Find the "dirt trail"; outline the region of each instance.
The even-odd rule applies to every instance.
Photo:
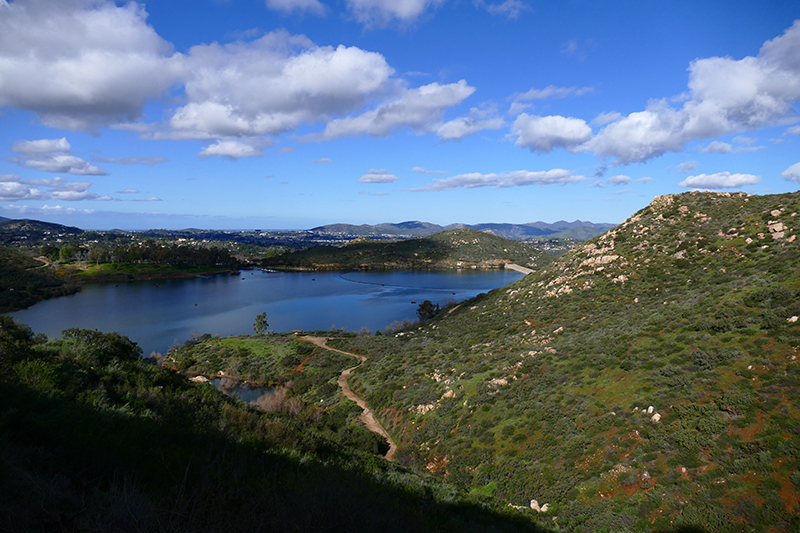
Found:
[[[366,362],[367,358],[361,355],[343,351],[327,346],[327,338],[323,337],[317,337],[305,336],[300,339],[305,340],[325,349],[333,351],[359,359],[360,363],[353,367],[344,370],[341,374],[337,381],[345,397],[356,403],[363,410],[359,418],[365,425],[368,430],[372,432],[380,435],[386,440],[389,445],[389,450],[384,457],[390,461],[394,460],[397,450],[397,445],[386,430],[378,420],[374,412],[368,405],[365,400],[354,393],[347,384],[347,378],[353,370],[357,369]]]

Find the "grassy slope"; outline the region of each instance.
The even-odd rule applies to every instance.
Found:
[[[496,290],[399,337],[359,337],[340,341],[344,349],[361,350],[371,359],[350,381],[372,403],[400,445],[404,463],[435,472],[456,485],[520,506],[532,499],[551,504],[549,513],[565,531],[632,531],[697,522],[712,531],[795,531],[800,511],[800,407],[798,403],[800,323],[787,320],[800,315],[800,242],[793,239],[800,228],[800,193],[762,197],[691,193],[659,198],[628,221],[506,289]],[[662,418],[657,423],[646,410],[651,405]],[[776,240],[779,230],[777,221],[789,228]]]
[[[546,255],[523,243],[509,240],[472,229],[458,229],[441,232],[433,236],[389,243],[374,241],[356,241],[340,247],[322,246],[290,253],[266,260],[263,265],[273,267],[294,267],[344,269],[367,268],[456,268],[460,262],[462,267],[502,268],[504,262],[514,262],[527,266],[536,266],[546,263]]]

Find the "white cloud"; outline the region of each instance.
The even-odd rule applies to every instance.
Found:
[[[466,137],[487,129],[499,129],[505,126],[505,121],[499,117],[494,117],[482,119],[475,116],[468,116],[466,117],[460,117],[442,124],[437,128],[436,133],[443,141],[454,140],[460,140]]]
[[[522,11],[529,9],[529,6],[520,0],[505,0],[500,3],[494,4],[489,3],[484,0],[473,0],[473,3],[476,7],[484,9],[493,15],[498,15],[505,16],[509,19],[516,19]]]
[[[163,201],[163,200],[157,197],[148,197],[150,198],[140,199],[135,199],[131,201],[138,202],[156,202]]]
[[[132,157],[116,158],[96,157],[95,160],[102,163],[109,163],[131,165],[141,164],[150,166],[166,162],[169,160],[163,157]]]
[[[325,6],[318,0],[266,0],[266,4],[268,8],[288,15],[294,11],[308,12],[316,15],[323,16],[325,15]]]
[[[698,163],[697,161],[692,160],[690,161],[686,161],[674,167],[676,172],[679,173],[684,174],[688,173],[697,169]]]
[[[716,153],[723,154],[732,153],[733,149],[732,145],[724,142],[717,141],[713,141],[706,147],[701,150],[702,153]]]
[[[235,160],[239,158],[252,157],[261,157],[263,153],[251,145],[241,141],[235,140],[219,140],[215,143],[204,147],[198,155],[202,157],[224,157]]]
[[[605,179],[606,183],[613,185],[620,185],[630,183],[633,179],[629,177],[624,175],[616,175]]]
[[[703,174],[688,177],[677,185],[683,187],[708,189],[739,188],[748,185],[754,185],[760,183],[760,177],[750,174],[739,174],[741,173],[732,174],[726,171],[709,175]]]
[[[797,125],[790,128],[788,128],[784,134],[799,135],[800,135],[800,125]]]
[[[800,162],[789,166],[785,171],[781,173],[781,176],[788,181],[795,183],[800,184]]]
[[[591,124],[595,126],[602,126],[615,121],[622,117],[621,113],[615,112],[605,112],[601,113],[591,121]]]
[[[585,180],[584,176],[574,174],[568,170],[560,169],[554,169],[547,171],[527,171],[523,170],[504,173],[492,173],[488,174],[474,173],[463,174],[444,179],[435,179],[424,187],[409,189],[414,192],[429,191],[441,191],[462,188],[466,189],[484,187],[505,188],[530,185],[551,185],[572,183]]]
[[[316,163],[331,163],[335,162],[331,159],[329,158],[321,158],[317,159],[311,160],[311,162]]]
[[[17,181],[2,181],[0,184],[0,201],[35,200],[47,198],[47,195],[43,192],[37,189],[31,188],[24,184]]]
[[[515,95],[514,100],[517,101],[522,101],[543,99],[552,98],[565,98],[569,96],[579,96],[593,91],[593,87],[584,87],[580,88],[572,87],[558,87],[551,85],[542,89],[531,89],[527,92]]]
[[[401,178],[383,169],[371,169],[358,179],[358,182],[365,183],[391,183]]]
[[[71,146],[65,137],[58,139],[43,139],[30,141],[26,140],[22,140],[14,142],[11,149],[15,152],[26,156],[31,155],[44,154],[48,154],[56,152],[71,152]]]
[[[61,177],[50,179],[22,180],[17,174],[5,174],[0,176],[0,201],[35,200],[57,199],[69,201],[106,199],[88,191],[93,184],[89,182],[71,182]],[[51,189],[48,193],[35,187],[46,187]]]
[[[793,113],[792,103],[800,99],[800,63],[797,52],[800,47],[800,19],[782,35],[764,44],[757,57],[746,57],[740,60],[717,57],[694,60],[690,66],[689,91],[681,108],[672,108],[666,100],[654,101],[643,111],[633,113],[608,125],[582,147],[601,156],[613,157],[621,164],[645,161],[669,151],[681,151],[690,140],[714,137],[779,124]]]
[[[512,128],[512,133],[518,136],[516,146],[527,148],[532,151],[549,152],[554,148],[560,147],[570,149],[583,143],[591,137],[592,132],[590,127],[581,119],[558,116],[534,116],[523,113],[516,120]]]
[[[45,125],[64,129],[87,130],[117,122],[134,120],[139,117],[147,99],[160,96],[184,73],[180,54],[174,54],[170,44],[165,41],[147,24],[143,5],[132,2],[118,8],[114,2],[101,0],[94,2],[31,0],[17,0],[0,5],[3,11],[0,21],[0,107],[14,107],[35,112]]]
[[[23,140],[14,142],[11,150],[21,155],[8,159],[25,167],[47,172],[58,173],[66,173],[76,175],[107,175],[107,172],[70,153],[71,146],[65,137],[60,139],[43,139],[31,141]]]
[[[117,191],[117,194],[137,194],[141,192],[140,190],[136,189],[125,189],[123,190]]]
[[[64,154],[62,154],[40,159],[28,159],[21,163],[25,167],[52,173],[66,173],[76,175],[107,175],[107,172],[99,168],[76,156]]]
[[[433,83],[414,89],[403,89],[397,99],[354,117],[348,117],[334,120],[328,123],[324,131],[318,135],[310,136],[309,139],[332,139],[341,137],[361,135],[385,136],[402,127],[409,127],[419,135],[435,131],[441,126],[440,122],[445,110],[458,104],[474,92],[475,88],[468,85],[464,79],[458,82],[445,85]],[[451,130],[443,133],[457,133],[454,126]]]
[[[436,170],[428,170],[423,167],[419,166],[415,166],[410,170],[413,172],[425,174],[430,175],[443,175],[448,174],[448,171]]]
[[[325,122],[332,115],[350,112],[360,107],[371,97],[386,88],[393,71],[380,54],[353,47],[317,47],[303,36],[292,36],[284,31],[276,31],[250,43],[239,42],[223,45],[216,43],[191,47],[187,61],[193,74],[185,82],[187,104],[176,111],[168,122],[173,131],[154,133],[155,138],[184,138],[207,139],[248,135],[275,135],[294,129],[302,123]]]
[[[367,26],[383,26],[396,19],[405,24],[412,23],[426,11],[431,8],[436,8],[447,0],[346,0],[346,4],[356,20]]]

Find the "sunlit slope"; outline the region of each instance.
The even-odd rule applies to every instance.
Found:
[[[418,268],[448,269],[453,268],[503,268],[504,264],[511,262],[533,267],[549,262],[549,256],[524,243],[510,240],[473,229],[456,229],[441,232],[428,237],[392,242],[365,240],[356,240],[339,247],[331,246],[321,246],[289,253],[265,260],[263,265],[275,268],[333,269]]]
[[[617,227],[519,282],[468,302],[413,331],[394,337],[361,337],[347,341],[350,348],[363,350],[371,358],[352,383],[367,397],[401,445],[401,461],[441,474],[453,483],[510,504],[526,506],[535,498],[565,531],[620,531],[664,529],[683,523],[699,523],[710,531],[797,530],[800,507],[800,411],[798,407],[800,338],[800,193],[762,197],[722,193],[690,193],[661,197]]]

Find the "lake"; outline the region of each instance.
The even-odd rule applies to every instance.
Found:
[[[41,302],[27,309],[7,314],[32,328],[34,332],[57,338],[64,329],[75,327],[124,334],[139,344],[147,356],[153,351],[164,353],[170,346],[184,343],[194,333],[226,336],[252,333],[256,315],[266,311],[270,330],[280,332],[336,329],[382,331],[396,320],[415,319],[418,306],[424,299],[440,305],[450,300],[461,301],[521,279],[522,274],[514,271],[450,271],[318,272],[313,273],[269,272],[255,270],[201,278],[113,284],[87,284],[76,294]]]

